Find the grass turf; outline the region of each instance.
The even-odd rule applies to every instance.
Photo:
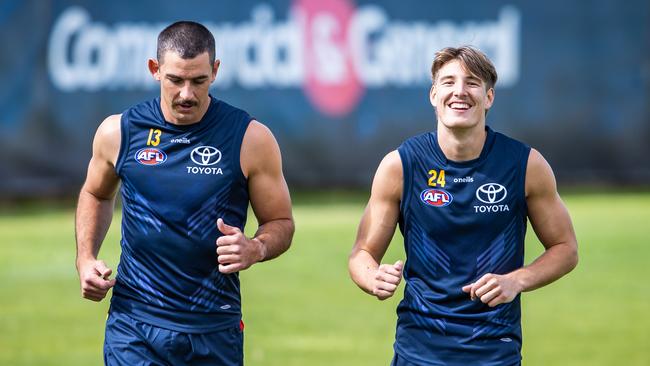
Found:
[[[355,365],[387,365],[391,357],[398,296],[381,303],[365,294],[350,281],[347,272],[347,258],[364,204],[362,195],[326,195],[326,199],[298,195],[294,207],[297,230],[292,248],[280,258],[257,265],[241,274],[245,333],[245,357],[247,365]],[[580,245],[580,263],[577,269],[559,282],[523,296],[524,365],[650,365],[650,318],[647,314],[650,304],[650,293],[647,281],[650,275],[650,194],[590,194],[564,196],[573,218]],[[73,212],[69,209],[6,209],[0,216],[0,365],[102,365],[103,330],[108,302],[95,303],[81,299],[74,263]],[[120,215],[116,216],[100,255],[113,268],[117,268]],[[386,263],[403,257],[401,236],[397,234],[385,258]],[[540,253],[542,248],[529,229],[527,245],[527,263]]]

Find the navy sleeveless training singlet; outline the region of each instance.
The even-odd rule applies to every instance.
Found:
[[[241,318],[239,279],[237,274],[222,274],[217,270],[216,239],[222,235],[216,228],[216,218],[222,218],[226,224],[244,229],[249,198],[246,179],[241,171],[240,152],[243,136],[252,118],[247,113],[211,96],[209,108],[203,118],[197,123],[181,126],[166,122],[161,111],[159,98],[136,105],[123,113],[121,119],[121,145],[116,168],[122,183],[121,190],[123,210],[121,246],[122,250],[110,310],[125,312],[134,319],[161,327],[183,332],[211,332],[238,324]]]
[[[486,273],[505,274],[523,266],[524,243],[527,221],[527,210],[525,196],[525,176],[530,147],[486,127],[486,140],[480,156],[473,161],[455,162],[447,159],[438,145],[436,132],[423,134],[406,140],[398,149],[402,161],[404,176],[404,186],[400,212],[399,226],[403,235],[407,261],[404,268],[405,289],[403,299],[397,308],[398,318],[394,351],[402,358],[417,365],[516,365],[521,360],[520,296],[516,297],[512,302],[491,308],[479,301],[471,301],[469,295],[460,288],[477,280]]]

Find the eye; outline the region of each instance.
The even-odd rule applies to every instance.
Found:
[[[177,85],[182,83],[182,79],[173,77],[169,77],[168,80],[172,83]]]

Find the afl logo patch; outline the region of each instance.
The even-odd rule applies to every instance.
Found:
[[[451,203],[453,199],[452,195],[448,192],[442,189],[428,189],[421,192],[420,197],[421,201],[428,205],[438,207],[443,207],[447,206]]]
[[[167,160],[167,156],[165,152],[161,150],[154,148],[146,147],[148,148],[143,148],[139,150],[135,153],[135,160],[139,163],[143,165],[147,165],[149,166],[154,165],[158,165],[163,163]]]

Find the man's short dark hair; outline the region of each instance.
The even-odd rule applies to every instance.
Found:
[[[196,22],[188,21],[178,21],[168,26],[159,34],[157,42],[157,61],[162,64],[165,52],[172,51],[176,53],[183,59],[190,59],[208,51],[211,65],[215,59],[215,41],[213,36],[209,30],[204,26]]]

